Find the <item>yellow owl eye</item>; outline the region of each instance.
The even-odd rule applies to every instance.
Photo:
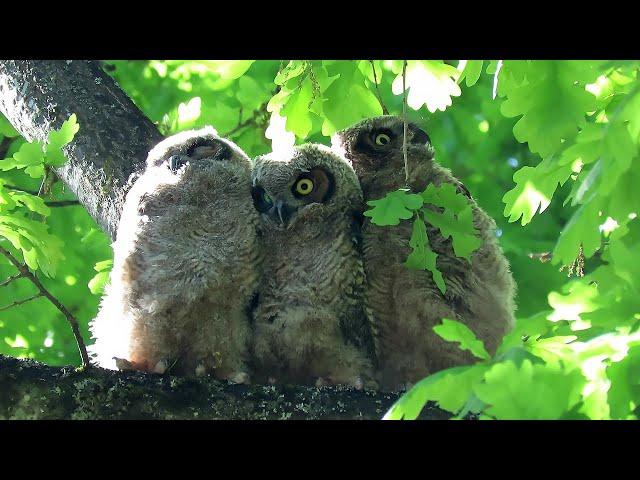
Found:
[[[310,194],[313,190],[314,184],[312,180],[308,178],[304,178],[297,181],[295,186],[295,190],[298,194],[302,195],[306,195]]]
[[[387,145],[391,140],[390,136],[386,134],[382,133],[376,135],[375,139],[375,143],[378,145]]]

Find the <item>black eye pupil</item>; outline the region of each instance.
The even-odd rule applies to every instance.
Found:
[[[259,212],[264,213],[268,211],[272,207],[273,203],[269,196],[262,187],[252,187],[252,195],[254,206]]]

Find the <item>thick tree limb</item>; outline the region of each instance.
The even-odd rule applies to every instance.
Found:
[[[142,165],[150,148],[163,138],[157,129],[139,110],[129,98],[101,68],[96,61],[84,61],[2,60],[0,64],[0,109],[17,131],[28,140],[45,140],[49,132],[60,127],[74,112],[77,116],[80,128],[72,143],[64,148],[70,162],[56,171],[102,228],[114,237],[131,174]]]
[[[198,379],[153,375],[136,372],[117,372],[96,368],[81,370],[70,367],[50,367],[31,360],[21,360],[0,355],[0,419],[380,419],[400,395],[362,392],[347,388],[287,386],[231,385],[208,378]],[[447,419],[447,413],[433,407],[423,410],[422,419]]]

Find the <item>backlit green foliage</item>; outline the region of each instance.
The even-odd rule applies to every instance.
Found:
[[[426,401],[433,401],[460,418],[472,413],[481,418],[637,418],[640,399],[639,268],[640,233],[637,217],[640,206],[638,148],[640,137],[640,61],[449,61],[432,60],[407,62],[408,115],[429,133],[439,161],[463,181],[481,207],[496,220],[499,240],[510,262],[519,287],[517,324],[492,357],[469,330],[447,319],[436,332],[475,354],[478,363],[438,372],[418,383],[387,413],[387,418],[416,418]],[[402,60],[324,61],[170,61],[107,61],[104,66],[141,109],[166,133],[209,124],[238,143],[252,157],[290,144],[312,141],[328,144],[330,134],[365,117],[382,114],[383,106],[392,114],[402,113]],[[94,316],[110,267],[111,253],[108,240],[80,206],[53,207],[46,203],[74,198],[49,173],[63,162],[57,150],[69,137],[70,129],[50,138],[50,146],[26,143],[4,119],[0,120],[0,164],[0,243],[36,268],[46,286],[78,317],[87,340],[87,322]],[[469,207],[458,194],[429,187],[425,192],[396,191],[370,205],[371,220],[382,227],[412,221],[408,267],[429,270],[444,291],[444,283],[436,267],[437,257],[428,245],[427,224],[451,236],[456,254],[468,259],[479,244],[470,224]],[[43,298],[0,312],[0,353],[33,357],[52,364],[80,363],[73,338],[61,315]],[[0,288],[0,307],[35,293],[26,280],[16,280]],[[0,283],[16,271],[0,258]]]

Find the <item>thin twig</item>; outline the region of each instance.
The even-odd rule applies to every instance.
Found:
[[[0,282],[0,287],[3,287],[7,285],[17,279],[22,278],[23,275],[20,273],[18,273],[14,275],[9,277],[2,282],[1,284]]]
[[[15,191],[19,191],[31,194],[32,195],[37,196],[39,192],[31,190],[27,190],[17,186],[6,184],[5,183],[4,188]]]
[[[229,137],[245,127],[252,125],[256,125],[256,121],[262,113],[264,113],[268,104],[269,100],[268,100],[262,104],[255,110],[253,112],[251,116],[243,122],[239,123],[236,127],[229,131],[220,135],[223,137]],[[280,89],[279,85],[271,94],[271,98],[278,93]]]
[[[0,306],[0,311],[3,311],[8,309],[28,302],[32,300],[40,297],[44,295],[42,293],[38,293],[28,298],[22,300],[16,301],[8,305],[1,307]]]
[[[406,79],[406,70],[407,62],[405,59],[403,62],[402,80],[403,90],[403,120],[404,124],[403,141],[403,150],[405,169],[405,180],[408,188],[409,184],[408,157],[407,152],[407,132],[408,128],[407,119],[407,102]]]
[[[80,205],[80,202],[77,200],[62,200],[58,201],[46,201],[45,204],[52,207],[59,207]],[[39,192],[27,190],[21,188],[13,185],[5,184],[4,187],[10,190],[15,191],[19,191],[33,195],[38,197]]]
[[[378,87],[378,83],[376,71],[374,61],[370,60],[373,72],[374,80],[376,95],[380,104],[382,108],[384,116],[389,114],[389,112],[386,106],[383,101]]]
[[[64,200],[60,201],[49,201],[45,202],[46,205],[52,207],[58,207],[73,206],[80,205],[80,202],[77,200]]]
[[[38,278],[29,270],[27,266],[22,264],[6,249],[0,246],[0,252],[16,267],[23,277],[28,278],[38,289],[40,293],[39,296],[44,296],[63,314],[71,326],[82,360],[83,367],[88,367],[90,363],[85,344],[79,330],[78,322],[65,306],[60,303],[42,284]]]

